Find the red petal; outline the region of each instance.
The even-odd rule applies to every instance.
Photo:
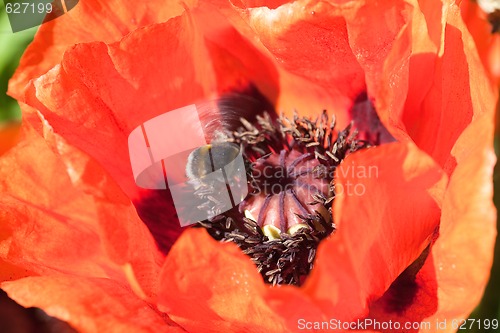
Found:
[[[391,143],[351,155],[345,159],[337,173],[337,189],[339,193],[334,204],[334,220],[338,226],[337,232],[329,239],[320,244],[316,264],[304,287],[306,293],[310,295],[328,316],[344,320],[351,320],[367,312],[367,303],[383,294],[400,273],[416,259],[428,245],[438,231],[440,210],[439,205],[445,185],[445,178],[430,158],[410,144]]]
[[[493,169],[496,159],[492,148],[493,136],[493,123],[491,115],[485,115],[476,120],[473,125],[466,129],[455,145],[453,152],[458,164],[451,178],[443,203],[443,215],[441,225],[441,235],[433,248],[434,262],[439,289],[439,307],[437,315],[443,318],[467,318],[474,308],[479,302],[487,282],[493,259],[494,247],[496,235],[496,222],[497,216],[493,201]]]
[[[262,43],[276,59],[283,78],[281,83],[285,97],[279,101],[285,106],[302,107],[298,109],[300,113],[315,112],[324,108],[335,111],[337,118],[341,120],[346,118],[345,112],[356,98],[366,90],[365,79],[369,80],[368,88],[373,89],[369,84],[375,85],[377,77],[383,69],[383,62],[396,36],[404,24],[404,4],[396,1],[373,2],[367,3],[362,2],[341,4],[303,0],[284,4],[278,7],[274,3],[264,7],[256,7],[254,2],[242,4],[236,1],[240,8]],[[291,98],[295,104],[287,103],[286,98]],[[322,105],[315,110],[311,103]],[[293,82],[298,76],[300,82]]]
[[[50,128],[44,127],[45,141],[26,123],[23,128],[21,142],[0,159],[0,181],[2,209],[2,237],[0,252],[3,259],[21,267],[42,274],[57,274],[64,273],[86,276],[109,277],[122,281],[130,280],[144,296],[153,296],[157,289],[156,278],[161,257],[151,236],[137,215],[130,201],[94,161],[84,154],[65,143],[63,139],[50,132]]]
[[[247,9],[248,20],[264,45],[276,58],[285,70],[323,86],[328,86],[333,96],[346,96],[352,99],[364,89],[364,75],[350,47],[348,39],[348,33],[345,21],[340,10],[326,3],[321,3],[314,5],[308,4],[303,1],[296,1],[281,6],[276,9],[270,9],[266,7],[252,8]],[[277,26],[275,22],[281,23]],[[346,85],[347,80],[350,84]]]
[[[58,277],[30,277],[10,282],[5,282],[1,284],[2,289],[8,293],[9,297],[25,307],[37,307],[42,309],[50,315],[65,321],[80,332],[185,332],[164,315],[156,311],[143,301],[137,298],[130,290],[111,280],[105,279],[60,276]]]
[[[163,1],[157,0],[149,1],[141,6],[125,5],[119,0],[92,0],[88,1],[80,1],[70,12],[42,25],[39,29],[34,40],[27,49],[9,86],[9,94],[17,99],[21,98],[25,87],[27,83],[45,73],[61,61],[63,54],[70,46],[80,43],[96,41],[103,41],[109,43],[117,41],[129,33],[141,27],[164,21],[181,13],[185,10],[180,3],[171,3],[166,7]]]
[[[2,223],[2,257],[14,263],[39,272],[54,270],[70,272],[77,274],[92,274],[104,277],[106,269],[112,271],[113,266],[102,256],[95,226],[85,221],[92,202],[72,191],[69,175],[60,172],[66,169],[64,164],[54,156],[53,152],[32,132],[25,128],[23,136],[34,138],[29,142],[25,139],[0,159],[1,191],[2,210],[0,214]],[[68,248],[61,244],[79,244]]]
[[[159,308],[168,313],[170,317],[188,330],[193,332],[250,331],[283,332],[283,319],[276,315],[270,308],[263,297],[267,289],[252,262],[233,244],[226,244],[222,245],[211,238],[203,229],[190,229],[183,233],[170,252],[161,274],[161,291],[159,295]],[[196,320],[192,319],[196,314]]]
[[[72,144],[95,157],[132,197],[137,189],[131,171],[127,140],[128,134],[138,126],[155,116],[185,105],[190,104],[206,95],[213,82],[213,75],[210,68],[206,63],[208,57],[200,43],[201,36],[194,29],[186,15],[171,20],[166,23],[138,30],[125,38],[121,42],[107,46],[103,43],[78,44],[65,53],[62,64],[35,81],[27,91],[27,103],[41,111],[56,133],[60,134]],[[166,41],[158,45],[160,38]],[[148,61],[144,61],[146,53]]]
[[[445,15],[444,47],[440,40],[441,31],[429,14],[429,5],[423,8],[428,20],[430,37],[425,37],[405,46],[413,49],[414,54],[409,62],[410,92],[403,110],[404,126],[399,118],[397,109],[403,105],[405,96],[400,96],[391,100],[391,92],[387,91],[386,105],[392,114],[388,114],[390,122],[401,130],[407,125],[410,136],[439,162],[451,176],[443,204],[440,234],[424,266],[414,280],[410,281],[415,288],[412,302],[403,312],[397,313],[387,308],[387,301],[398,295],[392,287],[384,297],[372,306],[370,315],[376,319],[385,320],[390,318],[402,322],[424,319],[431,322],[467,318],[474,307],[478,303],[485,286],[492,261],[496,215],[492,200],[492,185],[491,177],[494,161],[492,145],[493,139],[493,115],[495,97],[487,81],[469,35],[460,19],[458,8],[447,4]],[[390,66],[396,69],[390,76],[390,81],[403,87],[408,68],[400,62],[403,51],[393,57],[397,63],[389,61]],[[437,51],[427,47],[427,55],[415,53],[424,49],[421,41],[426,39],[429,46],[433,42],[442,49],[444,55],[434,55]],[[456,331],[449,324],[446,331]],[[441,15],[441,9],[436,7],[437,15]],[[420,13],[416,7],[416,21]],[[434,61],[438,66],[433,69]]]
[[[284,286],[276,289],[264,283],[255,266],[234,244],[221,244],[212,239],[205,230],[189,229],[179,239],[170,252],[160,277],[162,289],[159,298],[159,308],[168,313],[170,317],[190,331],[199,332],[241,331],[258,332],[270,332],[297,331],[297,322],[300,317],[310,321],[328,320],[322,313],[318,306],[313,302],[296,287]],[[193,320],[193,313],[196,313],[196,320]]]
[[[248,40],[239,33],[235,27],[231,26],[226,17],[209,7],[208,9],[204,9],[195,10],[193,14],[203,33],[208,52],[210,55],[210,65],[214,70],[217,82],[218,90],[224,92],[240,91],[246,89],[249,85],[253,85],[271,101],[275,101],[278,95],[278,72],[273,62],[263,54]]]
[[[376,106],[382,120],[399,140],[411,139],[441,165],[450,176],[457,163],[452,153],[453,147],[457,139],[473,119],[485,112],[493,111],[496,97],[486,76],[470,36],[460,18],[459,8],[453,3],[445,5],[442,26],[437,24],[435,17],[441,17],[441,7],[424,3],[423,7],[414,6],[412,21],[402,33],[385,64],[387,70],[381,77],[383,83],[375,94]],[[421,32],[415,39],[414,32],[418,26]]]
[[[416,277],[415,283],[416,291],[411,304],[404,312],[398,313],[390,310],[387,306],[387,296],[375,303],[371,309],[371,316],[381,321],[390,319],[404,323],[424,320],[433,324],[447,320],[448,324],[444,332],[456,332],[451,325],[452,321],[467,318],[479,301],[486,285],[493,258],[493,251],[496,233],[496,213],[492,200],[492,172],[495,158],[491,147],[493,124],[489,116],[483,116],[464,132],[457,142],[456,150],[457,166],[451,178],[444,198],[440,234],[425,265]],[[392,297],[398,297],[397,293]]]

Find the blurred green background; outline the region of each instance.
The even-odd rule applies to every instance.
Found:
[[[0,124],[11,121],[21,121],[21,115],[19,107],[16,101],[6,95],[8,80],[13,74],[25,49],[32,39],[37,29],[36,27],[13,34],[7,16],[4,11],[4,7],[0,4]],[[492,269],[491,277],[482,301],[471,316],[471,318],[482,319],[489,319],[498,318],[500,321],[500,245],[497,238],[497,242],[495,252],[495,263]],[[494,174],[495,194],[494,200],[496,207],[500,207],[500,168],[497,163]],[[495,147],[498,157],[498,150],[500,139],[498,133],[495,139]],[[473,329],[475,330],[465,330],[472,332],[486,332],[487,330]]]
[[[0,122],[10,121],[14,120],[21,121],[21,114],[17,102],[5,94],[7,90],[8,81],[14,72],[15,68],[18,66],[19,60],[27,45],[30,43],[37,28],[33,28],[13,34],[11,29],[3,4],[0,4]]]

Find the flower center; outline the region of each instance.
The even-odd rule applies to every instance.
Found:
[[[316,121],[296,116],[292,119],[281,117],[273,120],[267,112],[262,116],[258,116],[255,125],[241,117],[241,127],[237,130],[220,137],[219,141],[234,143],[240,145],[247,169],[249,195],[234,209],[221,214],[209,220],[199,222],[214,238],[223,242],[234,242],[251,258],[266,281],[273,284],[288,284],[301,285],[312,268],[318,244],[336,229],[331,217],[332,202],[335,197],[334,171],[347,155],[368,146],[368,142],[358,140],[350,125],[342,131],[335,131],[335,121],[329,122],[327,115],[324,111]]]
[[[327,199],[332,197],[333,193],[329,186],[334,177],[326,165],[320,163],[310,152],[301,152],[295,149],[289,151],[283,149],[278,153],[269,155],[254,162],[251,173],[253,192],[240,206],[240,210],[244,211],[246,217],[254,220],[262,228],[265,235],[271,239],[279,239],[281,233],[295,234],[298,230],[309,227],[305,222],[306,217],[319,212],[327,223],[330,219],[325,203]]]

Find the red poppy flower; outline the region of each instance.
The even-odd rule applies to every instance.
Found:
[[[2,288],[14,300],[25,307],[35,306],[85,332],[104,331],[282,332],[296,331],[326,322],[337,324],[367,319],[381,323],[396,322],[403,326],[365,327],[377,331],[419,331],[402,325],[448,320],[444,331],[455,331],[452,321],[467,317],[481,297],[492,261],[496,216],[492,202],[493,134],[493,111],[496,98],[456,5],[450,1],[395,1],[323,2],[299,0],[292,2],[236,1],[165,6],[162,2],[150,2],[144,7],[99,1],[82,1],[71,12],[42,26],[25,54],[8,92],[20,101],[25,119],[19,144],[0,159]],[[144,191],[135,186],[127,149],[127,134],[149,119],[181,106],[236,91],[262,92],[276,109],[289,113],[295,108],[303,116],[320,116],[323,108],[336,117],[337,126],[346,126],[352,119],[363,137],[379,145],[348,154],[336,169],[335,187],[362,184],[363,195],[337,194],[331,207],[337,231],[322,241],[316,251],[314,266],[301,286],[267,284],[249,257],[235,244],[218,242],[203,228],[179,229],[167,191]],[[365,166],[376,166],[376,177],[363,177],[351,171]],[[283,215],[279,202],[265,216]],[[289,163],[281,154],[270,158]]]

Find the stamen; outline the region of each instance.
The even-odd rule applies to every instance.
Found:
[[[297,233],[300,230],[304,228],[309,228],[307,224],[306,224],[300,223],[302,224],[297,224],[289,228],[287,232],[288,234],[293,235]]]
[[[253,215],[252,215],[250,211],[246,210],[244,212],[245,217],[253,221],[257,221],[256,220]]]
[[[280,233],[281,235],[281,231],[273,225],[267,225],[262,228],[264,235],[268,237],[268,239],[272,240],[276,240],[281,238]]]

